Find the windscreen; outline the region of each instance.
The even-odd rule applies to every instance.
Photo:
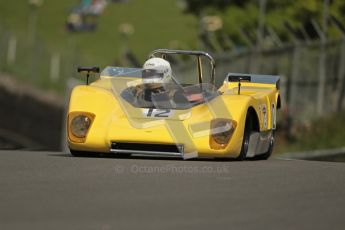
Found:
[[[174,83],[170,83],[164,84],[157,86],[157,84],[153,86],[146,83],[135,86],[129,87],[123,90],[121,94],[122,98],[135,107],[144,108],[171,109],[188,109],[200,104],[206,103],[214,98],[219,95],[219,94],[214,86],[210,84],[200,84],[189,86],[182,86]]]
[[[101,72],[100,76],[103,77],[126,77],[141,78],[142,76],[142,70],[144,69],[138,68],[132,68],[120,67],[116,67],[108,66]]]
[[[117,94],[121,96],[126,101],[135,107],[144,108],[171,109],[188,109],[192,107],[209,101],[219,95],[217,89],[211,84],[206,83],[200,84],[192,84],[192,82],[187,84],[181,83],[181,78],[176,77],[173,72],[171,78],[163,78],[162,73],[158,71],[136,68],[108,67],[101,72],[101,77],[113,77],[114,84],[117,85],[121,82],[122,86]],[[117,81],[116,78],[120,78]]]

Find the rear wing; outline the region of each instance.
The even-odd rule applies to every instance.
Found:
[[[228,73],[225,81],[228,83],[229,82],[249,82],[254,83],[269,84],[273,84],[278,89],[280,89],[280,76],[276,75],[264,75],[250,74],[232,73]]]

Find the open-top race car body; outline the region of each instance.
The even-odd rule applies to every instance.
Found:
[[[172,70],[168,81],[155,82],[155,75],[163,76],[170,71],[164,69],[160,72],[149,67],[139,68],[106,67],[101,73],[99,79],[89,85],[82,85],[74,88],[71,95],[67,122],[68,144],[72,154],[77,155],[92,153],[99,153],[125,155],[135,154],[153,156],[173,156],[185,159],[199,157],[244,159],[255,156],[262,159],[267,159],[271,154],[274,142],[274,131],[276,127],[276,112],[280,107],[279,76],[228,73],[219,89],[215,85],[215,62],[209,54],[199,51],[163,50],[156,50],[151,54],[150,58],[168,59],[168,55],[187,55],[196,58],[197,68],[195,68],[194,78],[175,75]],[[208,60],[210,72],[206,77],[204,71],[204,59]],[[98,68],[80,68],[81,71],[98,72]],[[204,82],[207,77],[209,82]]]

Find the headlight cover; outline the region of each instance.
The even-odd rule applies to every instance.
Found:
[[[72,142],[81,143],[85,142],[89,129],[90,128],[95,117],[95,115],[91,113],[85,112],[70,112],[68,116],[68,136],[69,138]]]
[[[211,122],[209,142],[211,148],[217,150],[224,149],[226,148],[235,129],[237,125],[237,123],[231,119],[217,118],[218,119],[213,119]]]

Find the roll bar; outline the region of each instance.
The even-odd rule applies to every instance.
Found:
[[[158,50],[154,50],[150,55],[149,58],[155,57],[158,53],[158,55],[160,54],[162,58],[164,58],[165,59],[168,54],[179,54],[186,55],[197,56],[198,66],[198,79],[200,84],[204,83],[203,82],[202,64],[201,57],[203,56],[209,59],[211,66],[211,84],[215,85],[215,62],[212,56],[206,52],[202,51],[181,50],[161,49],[156,49]]]

